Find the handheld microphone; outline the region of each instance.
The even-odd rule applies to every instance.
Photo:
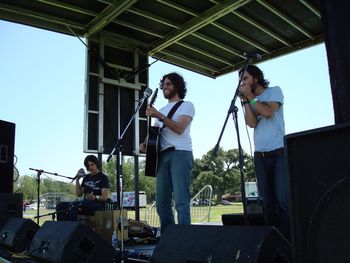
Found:
[[[244,56],[247,58],[254,59],[261,59],[262,57],[262,55],[258,53],[250,53],[244,52],[243,55]]]
[[[77,173],[76,175],[72,180],[72,182],[78,178],[79,177],[80,178],[81,177],[85,177],[86,175],[85,170],[82,168],[80,168]]]
[[[140,99],[139,104],[143,104],[144,101],[150,96],[151,96],[152,92],[153,92],[150,88],[146,88],[143,94],[143,97]]]

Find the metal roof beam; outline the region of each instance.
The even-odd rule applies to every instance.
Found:
[[[134,4],[138,0],[116,0],[100,14],[87,24],[87,34],[88,36],[93,34],[100,30],[108,24],[115,18]]]
[[[179,28],[180,26],[180,25],[172,21],[154,14],[148,12],[143,10],[132,7],[128,10],[128,12],[133,13],[140,16],[150,19],[158,23],[174,28]]]
[[[306,7],[318,17],[321,18],[321,14],[319,10],[318,10],[307,1],[305,0],[298,0]]]
[[[282,43],[285,45],[290,47],[291,45],[288,41],[284,39],[280,36],[263,26],[254,20],[243,14],[237,11],[233,11],[233,14],[244,20],[255,27],[262,31],[273,38]]]
[[[285,45],[287,46],[291,46],[291,45],[288,41],[284,39],[280,36],[268,29],[252,19],[247,16],[236,10],[235,9],[232,13],[260,30],[269,35],[273,38],[279,41]],[[216,0],[211,0],[211,2],[218,3],[220,2]]]
[[[312,35],[296,23],[289,18],[289,17],[284,14],[279,10],[271,5],[261,0],[256,0],[256,1],[270,11],[283,20],[300,32],[306,36],[310,38],[314,38]]]
[[[242,53],[234,49],[229,46],[223,44],[223,43],[216,41],[216,40],[202,34],[198,33],[191,34],[207,42],[228,52],[232,54],[240,57],[244,59],[246,58]]]
[[[267,53],[269,53],[269,50],[265,47],[242,35],[235,31],[234,31],[227,27],[218,23],[213,22],[212,25],[215,26],[223,31],[224,31],[230,35],[234,36],[234,37],[239,39],[244,42],[248,43],[248,44],[253,46]]]
[[[220,62],[224,64],[231,65],[232,65],[232,62],[228,60],[222,58],[222,57],[220,58],[216,55],[210,53],[198,48],[194,47],[183,42],[177,42],[176,44],[184,47],[191,50],[196,52],[207,57]]]
[[[33,27],[32,23],[39,27],[46,28],[52,31],[52,28],[48,27],[48,23],[52,23],[52,24],[56,25],[56,29],[61,32],[62,31],[62,27],[60,31],[58,28],[60,26],[68,26],[72,28],[78,29],[80,32],[85,31],[84,25],[70,20],[55,16],[45,14],[34,11],[28,9],[11,6],[11,7],[5,4],[0,4],[0,9],[8,13],[9,14],[13,14],[13,18],[16,18],[17,22],[21,18],[23,23],[24,22]],[[72,34],[69,30],[63,30],[66,33]]]
[[[245,4],[246,4],[252,0],[240,0],[235,1],[229,0],[225,0],[219,4],[209,9],[200,16],[194,18],[189,21],[182,26],[179,30],[175,30],[169,33],[165,38],[166,39],[158,40],[152,44],[157,48],[155,48],[149,52],[149,55],[152,55],[158,52],[171,45],[177,41],[181,39],[212,22],[220,18],[226,14],[231,12],[232,10],[236,9]]]
[[[75,12],[92,16],[95,16],[99,13],[94,12],[94,11],[83,8],[69,4],[65,3],[61,1],[53,0],[38,0],[36,1],[44,3],[46,4],[55,6],[63,9],[68,10]]]
[[[164,36],[154,31],[152,31],[143,27],[128,23],[121,20],[114,19],[113,22],[126,27],[131,28],[143,33],[158,37],[159,38],[164,38]]]
[[[189,58],[188,57],[184,57],[178,53],[174,52],[170,52],[166,50],[163,50],[157,54],[162,54],[166,55],[165,57],[166,59],[166,56],[170,56],[176,58],[177,60],[181,60],[185,62],[189,65],[204,69],[211,72],[211,75],[213,75],[216,73],[218,73],[216,69],[208,66],[207,64],[203,64],[198,62],[194,62],[193,60],[189,60]]]

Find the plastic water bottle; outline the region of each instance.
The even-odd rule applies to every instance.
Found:
[[[117,238],[117,234],[115,230],[114,229],[112,236],[112,245],[116,250],[117,246],[117,242],[118,242]]]

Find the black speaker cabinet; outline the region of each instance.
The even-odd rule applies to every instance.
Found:
[[[261,226],[265,225],[265,221],[264,216],[262,213],[256,213],[252,214],[247,214],[245,219],[244,214],[222,214],[222,221],[223,225],[248,225]]]
[[[61,221],[46,221],[37,232],[32,241],[29,251],[30,254],[41,261],[59,263],[76,263],[87,262],[91,263],[98,262],[109,263],[114,262],[115,254],[115,250],[112,245],[101,237],[85,224],[79,222]]]
[[[6,246],[10,251],[17,252],[24,252],[28,248],[33,237],[39,228],[39,227],[35,222],[30,219],[19,218],[15,217],[10,217],[0,230],[0,243]]]
[[[14,154],[15,130],[15,124],[6,121],[0,120],[0,176],[1,180],[0,189],[0,193],[13,193],[13,176]]]
[[[291,220],[293,252],[294,261],[306,263],[311,262],[349,262],[350,256],[349,246],[350,242],[350,125],[338,125],[320,128],[285,136],[287,168],[289,176],[291,200]]]
[[[266,226],[224,226],[202,225],[170,225],[165,231],[157,245],[152,256],[152,262],[183,263],[203,263],[208,262],[217,263],[235,262],[264,263],[291,262],[291,249],[288,242],[274,227]]]
[[[6,222],[9,217],[17,217],[22,218],[23,216],[23,194],[21,193],[0,193],[0,227],[2,227]]]

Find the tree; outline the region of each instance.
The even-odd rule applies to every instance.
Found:
[[[14,184],[14,192],[19,192],[23,193],[23,200],[37,200],[37,176],[23,175],[25,176],[19,176],[17,180]],[[72,195],[75,195],[75,186],[72,184],[54,180],[50,178],[45,178],[41,177],[40,184],[40,195],[45,194],[51,192],[55,192],[64,193]]]
[[[139,187],[140,191],[145,191],[147,198],[147,202],[151,202],[151,201],[155,200],[155,178],[147,177],[144,174],[145,161],[141,161],[139,166]],[[122,168],[123,184],[123,191],[134,191],[135,187],[135,178],[134,165],[133,158],[123,158]],[[112,158],[109,163],[103,162],[103,169],[107,174],[109,178],[110,182],[110,192],[116,192],[116,158]]]
[[[222,195],[226,193],[233,193],[240,190],[241,184],[241,178],[238,149],[233,149],[226,151],[220,148],[216,156],[213,156],[213,151],[211,150],[200,159],[195,159],[194,166],[192,173],[192,192],[195,193],[207,184],[210,184],[213,188],[214,195],[216,195],[219,202]],[[250,156],[243,153],[243,161],[244,165],[243,170],[245,177],[245,181],[252,180],[254,177],[254,170],[252,166],[252,159]]]

